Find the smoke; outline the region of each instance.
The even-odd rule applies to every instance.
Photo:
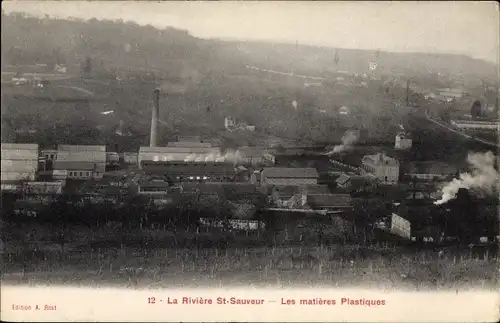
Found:
[[[204,161],[207,162],[214,162],[216,157],[215,156],[214,154],[209,154],[211,155],[206,156]]]
[[[492,195],[500,190],[500,173],[495,168],[496,157],[491,151],[486,153],[469,153],[467,160],[470,165],[471,172],[460,174],[459,178],[453,180],[442,188],[442,196],[440,200],[434,202],[434,204],[439,205],[447,202],[455,198],[460,188],[467,189],[477,194],[483,194]]]
[[[236,163],[239,161],[240,157],[239,151],[233,150],[228,150],[223,156],[219,153],[214,153],[206,155],[204,154],[194,154],[194,153],[189,155],[184,158],[184,162],[231,162]]]
[[[297,110],[298,106],[298,104],[296,100],[294,100],[293,102],[292,100],[292,105],[295,110]]]
[[[195,160],[196,159],[196,155],[195,154],[191,154],[189,155],[184,158],[184,162],[190,162]]]
[[[352,147],[359,139],[360,134],[359,131],[351,130],[347,130],[344,134],[341,140],[343,144],[339,145],[336,145],[333,149],[333,150],[325,154],[328,155],[337,154],[351,149]]]

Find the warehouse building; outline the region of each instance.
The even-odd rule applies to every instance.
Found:
[[[138,161],[138,153],[130,152],[124,152],[119,154],[119,157],[125,164],[130,165],[136,165]]]
[[[178,161],[180,162],[146,161],[141,161],[141,168],[147,175],[158,175],[165,176],[168,181],[173,182],[230,182],[235,181],[236,171],[232,163],[222,162],[190,162]]]
[[[261,175],[261,185],[297,185],[295,186],[304,185],[314,185],[318,184],[319,174],[315,168],[290,168],[271,167],[267,168],[263,168]]]
[[[238,154],[239,158],[238,163],[244,165],[251,165],[253,166],[266,165],[270,166],[275,164],[275,156],[268,150],[263,149],[256,147],[246,147],[238,149]]]
[[[209,142],[193,141],[183,141],[181,142],[168,142],[167,145],[169,147],[180,147],[199,148],[211,148],[212,146],[213,145]]]
[[[17,185],[25,181],[33,181],[36,179],[38,168],[38,144],[25,144],[3,143],[1,145],[1,182],[2,190],[16,189]]]
[[[395,140],[395,149],[399,150],[403,150],[410,149],[412,146],[412,140],[409,134],[403,133],[405,132],[401,132],[397,134]]]
[[[351,192],[370,192],[374,191],[377,187],[379,180],[372,174],[359,175],[353,174],[348,174],[342,173],[335,181],[338,187],[347,190]]]
[[[143,161],[172,161],[170,162],[179,161],[215,161],[216,158],[220,156],[220,149],[217,147],[175,147],[171,146],[165,147],[146,147],[144,146],[139,148],[138,159],[138,164],[141,165]]]
[[[53,164],[53,169],[59,171],[63,170],[67,171],[67,179],[76,179],[80,180],[97,179],[101,179],[105,171],[106,163],[106,150],[105,146],[81,145],[59,145],[56,159]]]
[[[459,169],[449,164],[437,161],[421,161],[417,162],[412,162],[408,164],[407,169],[405,173],[405,177],[410,180],[427,181],[446,181],[450,180],[458,173]]]
[[[475,129],[486,130],[490,130],[494,131],[499,129],[500,123],[492,121],[488,121],[468,120],[452,120],[451,123],[454,126],[460,129]]]
[[[398,160],[387,156],[383,153],[379,153],[374,155],[367,155],[362,158],[362,166],[363,170],[374,175],[383,184],[397,184],[399,179],[399,168],[400,166]]]

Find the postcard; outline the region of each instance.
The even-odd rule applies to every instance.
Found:
[[[138,322],[497,322],[500,316],[498,249],[499,241],[499,48],[499,6],[497,2],[199,1],[6,1],[2,2],[1,167],[1,319],[5,321],[69,322],[73,321]]]

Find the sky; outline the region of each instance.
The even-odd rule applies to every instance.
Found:
[[[2,8],[7,13],[17,11],[39,16],[74,17],[86,19],[90,18],[133,21],[141,25],[150,24],[159,28],[170,26],[187,30],[194,36],[201,38],[216,38],[232,40],[257,40],[296,43],[338,48],[371,49],[385,51],[463,54],[498,64],[500,43],[499,38],[499,8],[496,2],[463,1],[453,2],[384,2],[380,1],[366,2],[321,2],[222,1],[218,2],[184,1],[161,2],[119,1],[2,1]]]

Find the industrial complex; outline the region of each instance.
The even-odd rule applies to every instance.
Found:
[[[62,145],[49,149],[41,148],[36,144],[23,144],[1,143],[2,159],[1,170],[2,192],[23,192],[20,198],[33,204],[48,203],[47,196],[59,196],[69,192],[76,193],[80,200],[98,201],[94,195],[107,190],[106,199],[118,204],[124,195],[137,195],[145,198],[158,208],[165,208],[176,199],[192,195],[211,196],[223,196],[236,206],[233,211],[239,214],[237,210],[256,203],[261,196],[265,197],[267,213],[315,215],[321,218],[328,214],[350,221],[355,207],[354,200],[360,195],[367,197],[417,181],[423,184],[420,189],[415,187],[402,198],[406,201],[427,198],[432,204],[432,198],[438,190],[437,183],[449,180],[456,176],[457,169],[438,167],[433,163],[415,163],[404,158],[404,153],[412,149],[412,139],[405,130],[396,134],[394,148],[388,155],[385,151],[362,156],[355,167],[335,159],[336,155],[328,155],[329,166],[320,168],[289,166],[278,161],[280,154],[292,158],[295,153],[304,156],[304,150],[298,149],[280,150],[261,147],[244,147],[234,150],[224,150],[214,145],[210,138],[204,140],[198,136],[178,136],[176,140],[161,146],[158,139],[159,107],[160,90],[154,89],[152,97],[152,114],[149,146],[141,146],[137,151],[121,152],[107,151],[106,146],[90,145]],[[381,230],[404,241],[411,241],[412,223],[397,213],[401,202],[393,198],[387,201],[393,204],[386,214],[380,214],[372,230]],[[29,213],[36,216],[36,207],[30,209],[29,203],[23,203],[15,214]],[[457,126],[472,124],[489,125],[490,123],[475,121],[451,122]],[[296,222],[289,220],[287,238],[294,235]],[[256,207],[246,210],[247,221],[254,221]],[[45,198],[32,198],[38,194]]]

